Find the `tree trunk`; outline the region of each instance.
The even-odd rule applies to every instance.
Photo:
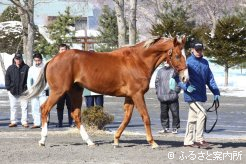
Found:
[[[0,55],[0,66],[2,70],[4,77],[5,78],[6,71],[3,59],[1,53]]]
[[[29,0],[28,3],[28,8],[27,12],[29,20],[28,23],[28,35],[26,47],[26,61],[27,65],[31,66],[33,62],[33,49],[34,41],[35,31],[34,27],[35,28],[33,12],[34,10],[34,0]]]
[[[212,24],[212,26],[210,34],[213,39],[214,37],[216,28],[217,20],[216,14],[216,10],[215,6],[214,9],[212,5],[211,7],[212,1],[211,4],[209,2],[211,1],[206,2],[208,1],[201,1],[202,5],[207,13],[207,14],[211,20]]]
[[[136,35],[137,31],[136,26],[136,14],[137,0],[130,0],[130,12],[129,27],[129,44],[132,45],[136,44]]]
[[[34,0],[28,0],[23,4],[19,1],[21,0],[11,0],[12,3],[17,7],[18,13],[20,16],[23,27],[23,53],[26,60],[26,64],[30,66],[32,65],[33,47],[34,42],[35,30],[34,31],[35,26],[33,17],[34,9]]]
[[[121,46],[125,45],[126,35],[126,23],[124,15],[124,0],[114,0],[115,4],[115,8],[117,20],[118,28],[118,47],[123,47]]]
[[[225,82],[224,80],[224,86],[228,86],[228,75],[229,69],[227,65],[226,64],[224,68],[226,69],[224,69],[225,75],[225,80],[224,78]]]

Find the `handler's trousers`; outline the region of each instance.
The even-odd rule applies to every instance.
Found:
[[[206,111],[202,105],[203,105],[202,102],[193,102],[189,103],[189,111],[187,124],[185,137],[184,140],[184,145],[190,145],[194,143],[195,142],[199,142],[204,141],[203,135],[204,133],[204,125],[206,117]],[[198,108],[197,106],[198,104]]]

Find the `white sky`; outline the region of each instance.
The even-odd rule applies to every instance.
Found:
[[[49,0],[35,0],[34,15],[34,20],[36,25],[44,25],[44,24],[46,20],[44,16],[57,16],[59,12],[63,14],[67,6],[71,7],[71,13],[76,16],[80,15],[87,16],[93,16],[93,12],[92,10],[93,6],[90,3],[88,4],[83,1],[77,2],[69,1]],[[7,5],[0,4],[0,13],[1,13],[9,6]],[[5,4],[13,4],[8,0],[0,0]]]

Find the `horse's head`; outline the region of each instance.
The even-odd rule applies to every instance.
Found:
[[[167,61],[178,73],[179,71],[180,79],[181,81],[185,82],[189,80],[188,74],[188,70],[186,64],[186,59],[184,51],[185,41],[186,43],[186,38],[185,36],[181,37],[176,37],[172,39],[168,38],[157,37],[147,40],[144,44],[145,49],[144,50],[145,56],[149,56],[147,57],[154,59],[152,60],[147,60],[150,61],[154,61],[154,68],[155,68],[164,61]],[[147,65],[151,65],[149,62]]]
[[[186,63],[186,58],[184,50],[184,46],[186,41],[186,37],[184,36],[180,37],[175,37],[173,40],[173,48],[171,48],[168,52],[167,61],[175,70],[179,72],[179,76],[181,81],[186,82],[189,80],[188,71]]]

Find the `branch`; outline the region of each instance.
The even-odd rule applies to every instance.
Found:
[[[22,5],[21,4],[19,0],[10,0],[14,5],[22,9],[23,10],[24,10]]]
[[[54,0],[43,0],[45,1],[40,1],[36,3],[34,3],[34,7],[35,6],[39,4],[46,3],[50,3]]]

